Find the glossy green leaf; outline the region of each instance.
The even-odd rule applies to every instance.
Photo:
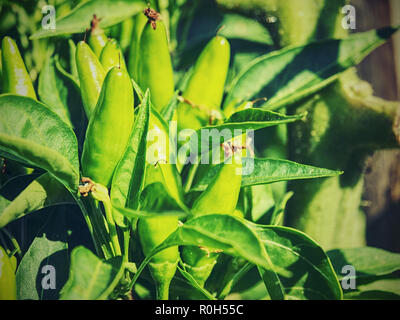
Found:
[[[326,252],[330,259],[339,278],[342,279],[345,275],[347,279],[352,277],[342,272],[342,268],[347,265],[353,266],[356,272],[355,279],[357,280],[365,278],[372,279],[384,275],[390,274],[400,269],[400,254],[387,251],[378,248],[370,247],[363,247],[359,248],[334,249]]]
[[[230,255],[242,257],[252,263],[262,267],[271,274],[281,273],[287,276],[291,274],[280,268],[276,269],[271,265],[269,257],[264,247],[255,233],[247,224],[244,220],[229,215],[215,214],[206,215],[191,219],[182,225],[173,233],[158,247],[150,254],[146,258],[139,268],[132,282],[134,284],[141,272],[154,254],[168,247],[179,245],[186,245],[199,246],[221,250],[225,253]],[[279,283],[271,282],[267,284],[272,293],[279,291]]]
[[[209,292],[202,287],[197,282],[192,276],[192,275],[185,270],[178,266],[177,268],[180,273],[187,281],[191,286],[195,288],[203,294],[207,299],[212,300],[216,300],[216,298]]]
[[[263,128],[289,123],[303,119],[307,114],[293,115],[284,115],[276,112],[254,108],[249,108],[244,110],[236,112],[229,117],[223,124],[215,126],[219,129],[229,128],[230,130],[237,129],[241,129],[243,130],[248,129],[257,130]]]
[[[11,201],[15,199],[27,186],[42,174],[40,173],[32,172],[34,173],[19,175],[15,176],[7,180],[0,188],[0,195]]]
[[[344,299],[355,300],[400,300],[400,279],[382,279],[371,283],[363,284],[357,286],[355,291],[345,292]]]
[[[49,107],[53,111],[59,115],[64,121],[74,129],[82,129],[82,124],[85,117],[82,100],[79,87],[73,78],[65,72],[56,58],[50,58],[45,64],[39,76],[38,93],[41,101]]]
[[[276,112],[253,108],[249,108],[232,114],[224,123],[216,125],[203,127],[192,134],[189,139],[186,146],[190,151],[192,153],[196,153],[197,155],[206,153],[215,148],[220,147],[221,144],[233,138],[246,133],[246,130],[257,130],[268,127],[289,123],[303,119],[306,114],[294,115],[284,115]]]
[[[56,29],[40,29],[31,36],[30,39],[36,39],[76,33],[81,33],[85,32],[86,28],[90,28],[90,23],[94,14],[101,19],[100,23],[100,27],[104,29],[109,26],[116,24],[136,14],[145,8],[145,2],[138,0],[91,0],[83,2],[76,7],[67,15],[56,20]]]
[[[284,214],[287,203],[293,195],[293,191],[289,191],[291,192],[288,192],[284,195],[283,196],[279,203],[276,203],[275,207],[271,215],[270,221],[271,222],[267,224],[274,225],[283,225]]]
[[[60,292],[61,296],[60,297],[61,300],[106,300],[118,283],[122,275],[124,270],[122,261],[122,257],[117,257],[111,262],[106,262],[100,259],[87,248],[80,246],[74,249],[71,254],[71,263],[69,279]]]
[[[168,192],[163,182],[153,182],[153,183],[146,185],[142,191],[140,197],[140,211],[158,212],[171,211],[182,211],[181,206]],[[186,208],[183,209],[187,212]]]
[[[120,206],[115,206],[114,208],[122,215],[131,220],[132,219],[136,219],[149,217],[153,217],[162,215],[166,215],[177,216],[182,219],[186,218],[188,214],[181,211],[172,210],[158,211],[154,211],[136,210],[128,208],[118,207]]]
[[[243,167],[252,167],[252,163],[254,160],[254,169],[247,175],[242,175],[242,187],[265,184],[281,181],[285,181],[301,179],[306,179],[328,177],[340,175],[343,172],[311,166],[301,164],[287,160],[273,159],[243,158]],[[209,171],[192,187],[191,191],[203,191],[213,179],[221,164],[217,164],[217,165],[210,167]]]
[[[248,225],[252,227],[265,247],[274,266],[291,272],[291,277],[284,277],[280,276],[280,280],[285,290],[285,299],[342,299],[342,291],[333,268],[329,259],[321,247],[305,234],[297,230],[285,227],[275,226],[263,226],[248,222]]]
[[[66,103],[66,97],[69,92],[68,88],[62,83],[59,83],[63,80],[56,76],[55,62],[54,58],[50,58],[45,63],[39,77],[38,90],[40,101],[47,105],[47,106],[61,117],[67,124],[72,125],[70,118],[68,107]]]
[[[8,205],[5,209],[0,212],[0,229],[9,223],[15,220],[33,212],[53,205],[68,204],[75,203],[71,195],[65,187],[56,179],[48,173],[45,173],[32,182],[12,201]]]
[[[204,26],[204,17],[199,19],[197,23],[203,23],[200,29],[200,25],[196,30],[196,25],[192,26],[192,32],[186,42],[184,50],[191,47],[197,46],[201,43],[205,43],[214,36],[219,29],[218,34],[230,40],[233,39],[239,39],[262,44],[273,45],[273,41],[267,29],[255,19],[233,13],[225,13],[222,17],[218,11],[216,11],[218,17],[210,16],[210,12],[200,12],[207,16],[207,24]]]
[[[344,39],[330,39],[308,44],[304,46],[286,48],[257,58],[240,73],[233,82],[224,105],[234,102],[238,103],[256,98],[267,97],[268,101],[264,104],[265,108],[274,109],[293,103],[317,91],[326,86],[337,78],[339,74],[347,69],[356,65],[374,49],[385,42],[397,29],[393,28],[384,28],[382,29],[353,34]]]
[[[273,45],[273,41],[267,29],[255,19],[232,13],[224,14],[223,18],[220,24],[222,28],[218,34],[225,37],[228,39],[240,39],[253,42],[258,43],[269,45]]]
[[[70,127],[62,121],[60,117],[44,105],[30,98],[21,96],[5,94],[0,96],[0,114],[2,115],[0,119],[0,152],[4,157],[13,159],[33,167],[38,167],[47,171],[67,187],[73,194],[77,191],[79,180],[79,165],[77,139],[74,133]]]
[[[134,209],[138,208],[141,189],[144,181],[146,162],[146,153],[147,133],[149,124],[150,112],[150,96],[149,91],[147,91],[142,102],[135,120],[127,148],[115,171],[112,182],[111,193],[111,198],[112,204],[121,207],[126,207]],[[124,226],[123,217],[114,210],[114,217],[117,223],[118,224]]]
[[[67,273],[68,263],[68,247],[67,243],[60,241],[56,241],[48,239],[45,234],[41,237],[36,237],[26,253],[23,257],[18,267],[16,275],[17,287],[17,296],[19,300],[30,299],[28,300],[57,299],[59,290],[63,284],[63,272]],[[45,286],[56,285],[53,288]],[[50,268],[45,266],[51,266]]]

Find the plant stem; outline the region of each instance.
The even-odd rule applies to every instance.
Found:
[[[168,300],[169,298],[169,292],[170,282],[166,283],[167,282],[161,282],[163,283],[159,283],[156,288],[156,299],[159,300]]]
[[[198,163],[193,163],[189,169],[189,170],[186,182],[185,181],[184,191],[185,193],[189,192],[189,191],[191,187],[199,165]]]
[[[13,255],[16,253],[18,253],[19,256],[21,256],[22,252],[19,245],[17,241],[11,233],[5,228],[4,227],[1,231],[5,232],[4,233],[11,242],[15,249]]]
[[[114,252],[112,243],[109,237],[109,230],[107,222],[105,219],[102,211],[98,204],[98,201],[94,199],[90,199],[89,202],[90,207],[91,211],[91,215],[93,219],[95,225],[95,229],[99,234],[100,235],[102,240],[103,246],[107,252],[107,256],[110,258],[115,255],[115,252]]]
[[[107,220],[110,233],[111,240],[115,251],[115,253],[117,256],[122,254],[119,242],[117,231],[113,217],[112,212],[112,208],[110,198],[109,200],[109,197],[107,201],[103,201],[103,205],[105,210],[106,216],[106,220]]]
[[[95,235],[91,220],[84,204],[80,198],[79,198],[74,194],[72,194],[76,202],[80,208],[85,220],[89,230],[97,255],[100,256],[102,251],[100,248],[101,248],[101,246],[96,236]]]
[[[98,236],[101,240],[101,245],[104,255],[105,259],[109,259],[115,255],[111,241],[108,236],[109,234],[108,227],[100,207],[98,205],[94,199],[88,199],[90,208],[91,217],[92,217],[95,228],[94,228]]]

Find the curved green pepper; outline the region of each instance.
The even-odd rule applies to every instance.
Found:
[[[160,112],[169,102],[174,94],[174,85],[173,70],[166,31],[163,22],[159,20],[158,15],[154,10],[146,9],[145,11],[151,10],[152,14],[146,13],[148,17],[154,16],[157,18],[149,18],[148,22],[144,27],[140,40],[140,45],[138,65],[138,82],[143,90],[150,89],[153,105]]]
[[[178,228],[178,217],[174,216],[159,216],[144,218],[140,218],[138,222],[138,233],[143,252],[146,256],[155,248],[159,245],[173,232]],[[156,284],[157,294],[157,299],[162,300],[167,300],[169,295],[169,289],[170,283],[176,271],[179,258],[179,251],[177,246],[163,250],[155,255],[154,256],[149,264],[149,268],[152,276]]]
[[[192,74],[182,95],[186,102],[180,103],[177,108],[178,122],[179,129],[190,128],[196,130],[205,125],[210,121],[213,116],[213,110],[217,115],[222,101],[230,60],[230,45],[227,39],[221,36],[215,36],[206,46],[201,53],[195,64]]]
[[[87,117],[90,118],[90,116],[95,107],[100,94],[105,75],[105,71],[100,62],[96,56],[90,48],[84,41],[80,41],[77,45],[76,50],[76,65],[79,77],[80,86],[82,97],[83,103]]]
[[[91,22],[91,29],[89,39],[88,41],[89,45],[97,57],[99,58],[101,54],[102,50],[105,46],[107,42],[107,37],[105,34],[103,29],[99,27],[100,19],[95,15],[93,15],[93,18]]]
[[[103,185],[109,188],[116,165],[122,156],[127,144],[132,128],[134,120],[134,101],[132,84],[128,73],[124,70],[114,67],[108,73],[105,79],[97,105],[89,121],[82,153],[82,169],[85,176],[90,178],[94,181]]]
[[[17,300],[16,279],[12,263],[5,250],[0,246],[0,300]]]
[[[1,57],[2,63],[2,89],[4,93],[11,93],[26,96],[37,100],[37,97],[33,85],[26,68],[23,60],[16,44],[14,40],[7,36],[3,38],[2,43]]]
[[[118,43],[115,39],[108,39],[108,40],[100,55],[100,61],[105,71],[107,72],[113,67],[119,67],[122,69],[126,70],[126,66],[123,54],[121,49]]]
[[[221,168],[215,178],[195,201],[191,211],[194,217],[207,214],[234,214],[236,206],[238,202],[242,178],[241,173],[242,167],[241,152],[233,153],[232,159],[232,163],[223,163]],[[190,246],[183,246],[181,253],[181,257],[186,269],[202,287],[212,271],[218,256],[218,252],[213,252],[205,248]]]
[[[132,37],[129,49],[128,64],[129,75],[137,81],[138,81],[138,67],[140,42],[140,38],[143,30],[148,20],[146,16],[142,14],[138,14],[133,17],[134,27],[133,25]]]

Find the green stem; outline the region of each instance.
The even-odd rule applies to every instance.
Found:
[[[156,299],[159,300],[167,300],[169,299],[169,295],[170,281],[168,282],[162,282],[157,285],[156,290]]]
[[[101,247],[103,251],[106,260],[114,256],[115,255],[111,241],[108,236],[109,232],[108,230],[108,226],[105,220],[101,209],[98,205],[97,200],[92,199],[88,199],[90,210],[91,216],[95,227],[94,229],[98,235],[101,240]]]
[[[10,241],[14,247],[13,256],[16,253],[18,253],[19,256],[21,256],[22,252],[19,245],[17,241],[9,231],[5,228],[4,227],[1,231],[5,234]]]
[[[191,187],[195,176],[199,165],[199,163],[193,163],[189,169],[189,170],[186,182],[185,181],[184,192],[187,193],[188,193]]]
[[[97,238],[95,235],[94,231],[93,226],[86,208],[81,199],[79,198],[74,194],[73,193],[73,198],[74,196],[76,202],[80,208],[87,225],[97,254],[98,256],[102,256],[101,255],[102,250],[100,249],[101,247]]]
[[[123,230],[124,248],[123,260],[124,262],[128,262],[129,260],[129,252],[130,234],[130,229],[128,226],[127,228]]]
[[[109,227],[111,240],[115,251],[115,254],[121,256],[122,254],[119,242],[117,231],[113,217],[112,212],[111,202],[109,197],[107,201],[103,201],[103,205],[105,210],[106,215],[106,219]]]

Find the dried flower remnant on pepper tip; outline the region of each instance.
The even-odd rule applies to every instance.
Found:
[[[93,14],[93,17],[90,24],[91,28],[91,34],[95,33],[95,31],[99,29],[99,24],[102,19],[97,17],[97,15],[95,14]]]
[[[81,181],[82,183],[78,188],[79,192],[83,197],[87,197],[89,193],[90,192],[91,192],[95,184],[91,179],[86,177],[82,177]]]
[[[160,14],[156,11],[153,9],[149,8],[146,8],[143,12],[148,19],[148,24],[149,22],[154,30],[155,30],[157,26],[156,22],[159,20],[160,20]]]

